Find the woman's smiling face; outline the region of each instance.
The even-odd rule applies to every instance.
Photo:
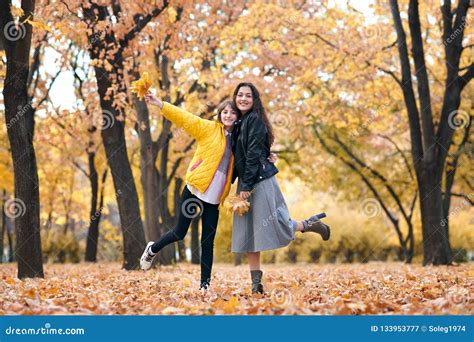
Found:
[[[243,86],[239,88],[235,101],[238,108],[243,114],[247,113],[252,108],[253,104],[253,96],[251,88],[247,86]]]

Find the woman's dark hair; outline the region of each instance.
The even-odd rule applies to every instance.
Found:
[[[240,111],[237,107],[234,101],[228,100],[224,100],[226,101],[221,102],[217,108],[217,121],[221,123],[222,123],[222,120],[221,115],[223,110],[228,106],[229,106],[233,109],[232,110],[236,112],[237,116],[237,120],[239,120],[240,119],[242,115]]]
[[[249,110],[257,113],[263,121],[267,129],[268,135],[268,140],[271,147],[275,139],[272,126],[261,101],[260,94],[258,90],[255,85],[249,82],[242,82],[237,85],[234,91],[233,96],[233,100],[236,105],[236,98],[239,91],[241,87],[249,87],[252,92],[253,102],[253,107]]]

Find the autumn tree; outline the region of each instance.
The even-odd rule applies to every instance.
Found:
[[[125,123],[123,97],[127,92],[127,88],[123,78],[124,72],[125,52],[130,42],[152,19],[160,14],[167,7],[167,2],[163,3],[161,7],[155,8],[147,14],[135,13],[130,26],[128,15],[124,16],[119,2],[113,2],[110,7],[91,2],[82,5],[84,19],[88,26],[90,43],[89,48],[90,56],[96,62],[94,66],[101,106],[103,111],[104,121],[110,123],[104,125],[101,132],[104,146],[116,191],[116,196],[120,214],[123,234],[124,252],[124,269],[135,269],[145,243],[143,228],[139,207],[138,197],[127,153],[124,127]],[[112,15],[117,20],[123,19],[117,26],[120,28],[114,28],[111,19]]]
[[[420,194],[420,204],[422,223],[424,254],[424,264],[448,264],[452,262],[452,257],[447,226],[442,225],[443,220],[450,213],[443,211],[449,208],[449,202],[443,205],[443,194],[442,185],[445,172],[447,180],[445,186],[451,187],[456,168],[448,167],[446,163],[456,127],[454,120],[468,121],[465,130],[469,130],[469,116],[459,112],[462,91],[474,76],[474,64],[461,65],[462,55],[466,48],[463,44],[464,34],[468,18],[467,13],[470,6],[469,0],[460,0],[454,10],[450,1],[443,1],[441,8],[443,33],[442,35],[445,57],[446,76],[444,82],[443,103],[438,117],[433,114],[431,87],[425,52],[427,43],[423,40],[422,27],[420,17],[425,14],[420,11],[418,0],[410,0],[408,7],[408,19],[410,40],[409,44],[400,13],[399,1],[391,0],[390,4],[396,33],[401,72],[401,78],[393,76],[403,92],[410,130],[412,157]],[[408,51],[411,47],[411,57]]]
[[[3,93],[5,106],[5,114],[14,170],[15,196],[18,208],[23,213],[16,218],[17,241],[16,254],[18,261],[18,278],[35,277],[44,277],[41,250],[39,188],[35,150],[33,145],[34,129],[34,109],[28,99],[27,87],[30,70],[30,52],[32,32],[32,26],[24,23],[26,19],[33,18],[35,7],[35,0],[22,0],[21,5],[21,13],[16,13],[19,17],[19,22],[15,20],[11,8],[11,1],[2,1],[0,8],[0,27],[2,34],[2,43],[5,50],[7,60],[6,77],[4,83]]]
[[[98,104],[95,98],[91,94],[91,88],[95,90],[97,88],[89,84],[86,76],[90,74],[90,68],[79,61],[84,59],[79,49],[74,56],[71,56],[71,67],[74,77],[76,85],[78,100],[80,100],[82,106],[79,110],[79,117],[86,123],[86,127],[80,127],[87,132],[87,141],[81,141],[84,151],[87,156],[87,168],[82,167],[80,163],[75,163],[76,167],[89,179],[91,198],[90,196],[89,226],[87,234],[85,257],[85,261],[94,262],[97,260],[97,254],[99,239],[99,227],[102,215],[104,204],[104,199],[105,183],[108,172],[107,168],[99,175],[96,159],[100,145],[97,140],[98,126],[101,122],[101,118],[94,114]],[[57,125],[62,125],[59,121]],[[76,127],[79,125],[72,125]]]

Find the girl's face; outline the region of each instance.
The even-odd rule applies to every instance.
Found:
[[[234,123],[237,119],[238,115],[237,112],[234,111],[230,105],[227,105],[222,111],[220,115],[221,120],[224,125],[225,129],[232,129]]]
[[[243,86],[239,88],[236,98],[236,104],[239,110],[243,113],[250,111],[253,105],[253,96],[251,88],[247,86]]]

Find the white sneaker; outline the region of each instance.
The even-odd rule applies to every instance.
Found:
[[[145,248],[145,249],[140,259],[140,265],[142,270],[146,271],[150,269],[152,265],[153,260],[156,255],[151,252],[151,246],[155,243],[152,241],[150,241]]]

